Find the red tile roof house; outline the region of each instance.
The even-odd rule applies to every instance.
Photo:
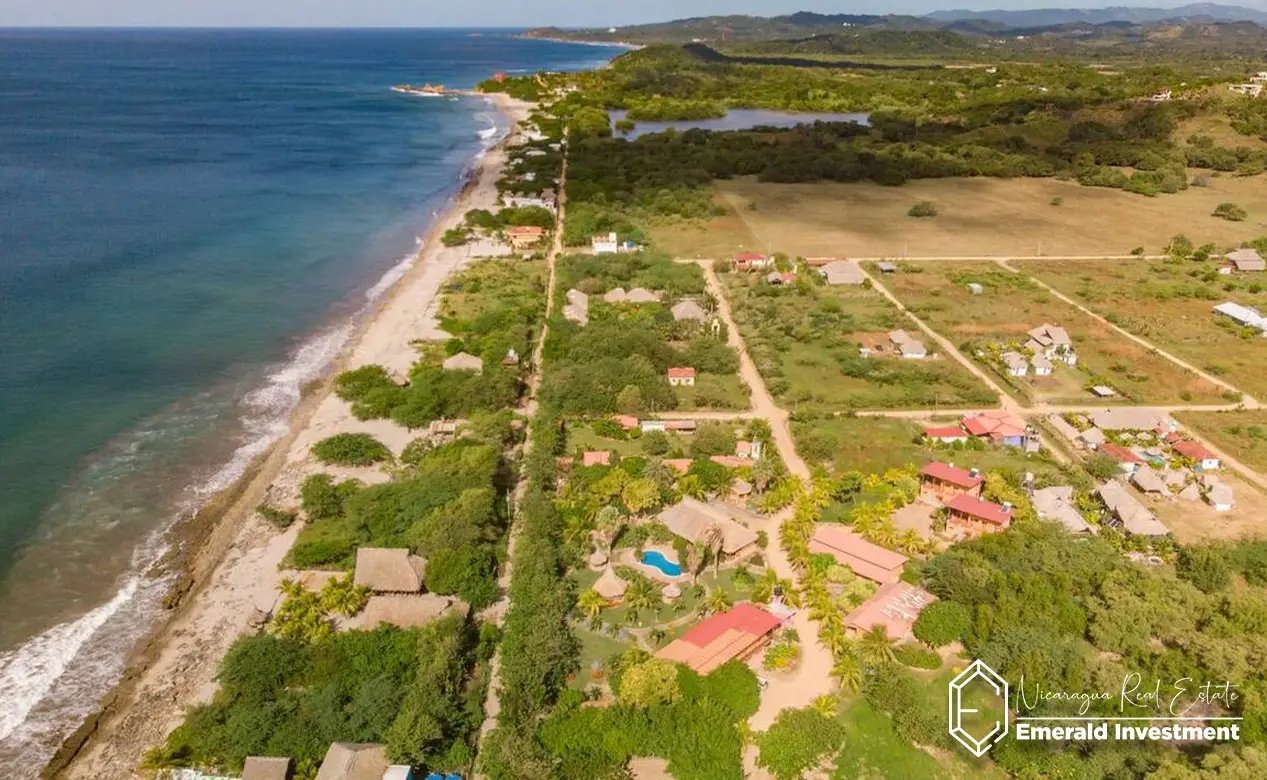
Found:
[[[742,468],[752,465],[752,463],[749,459],[731,455],[715,455],[710,457],[710,461],[726,467],[735,469]]]
[[[865,632],[877,626],[883,627],[889,637],[896,639],[905,639],[909,637],[914,623],[924,608],[936,600],[935,596],[922,589],[904,582],[883,584],[870,599],[844,618],[846,626],[854,631]]]
[[[815,527],[809,543],[810,553],[832,555],[838,563],[849,567],[859,576],[880,584],[897,582],[908,559],[903,555],[871,543],[843,526],[832,524],[820,524]]]
[[[1108,456],[1118,462],[1123,473],[1128,475],[1132,474],[1145,463],[1144,459],[1128,448],[1106,441],[1097,448],[1098,452]]]
[[[765,255],[758,253],[740,253],[733,256],[733,266],[735,271],[749,271],[757,269],[764,269],[770,265],[770,259]]]
[[[925,438],[929,440],[946,444],[957,443],[965,443],[968,439],[968,435],[960,426],[944,426],[940,427],[935,426],[924,428],[923,434]]]
[[[533,245],[537,243],[544,237],[545,231],[543,228],[536,226],[515,226],[510,228],[505,232],[513,247],[518,248],[525,248]]]
[[[1195,462],[1195,468],[1200,471],[1217,470],[1221,468],[1221,461],[1219,457],[1204,446],[1197,442],[1189,440],[1180,440],[1172,444],[1172,449],[1181,456]]]
[[[640,427],[640,421],[638,417],[630,415],[618,415],[613,419],[623,430],[632,430]]]
[[[713,615],[695,626],[656,653],[656,657],[684,664],[699,674],[705,675],[729,661],[746,659],[758,652],[782,623],[779,618],[751,603],[741,603],[724,613]]]
[[[931,462],[921,469],[920,498],[932,504],[943,504],[959,495],[979,496],[982,490],[983,478],[976,468],[970,471],[940,462]]]
[[[986,412],[975,416],[964,418],[963,423],[966,430],[973,436],[991,439],[995,443],[1019,447],[1024,446],[1027,434],[1026,426],[1023,420],[1005,412]]]
[[[971,495],[959,495],[946,504],[947,514],[947,531],[954,536],[961,538],[971,538],[1006,529],[1011,523],[1013,511],[1010,506],[993,503]]]
[[[666,466],[672,468],[680,474],[687,474],[693,462],[690,458],[676,458],[674,459],[665,459],[661,462]]]
[[[669,367],[666,373],[668,381],[671,386],[694,386],[696,382],[696,370],[691,367]]]
[[[583,466],[610,465],[611,455],[611,451],[587,451],[583,453],[582,462]]]

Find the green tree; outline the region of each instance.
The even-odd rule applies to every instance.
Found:
[[[677,664],[663,659],[650,658],[625,669],[620,678],[617,699],[622,705],[637,709],[645,709],[674,702],[682,697]]]
[[[961,604],[951,601],[937,601],[925,608],[912,626],[915,637],[931,647],[941,647],[960,640],[967,635],[971,627],[971,618],[966,608]]]

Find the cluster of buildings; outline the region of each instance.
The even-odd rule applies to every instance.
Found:
[[[1036,451],[1039,447],[1039,437],[1036,430],[1021,418],[1005,411],[994,410],[964,416],[958,425],[935,426],[925,427],[923,434],[925,439],[942,444],[952,444],[963,443],[972,438],[984,440],[997,445],[1020,448],[1029,451]]]
[[[408,765],[392,765],[387,758],[385,745],[373,743],[358,743],[338,742],[330,745],[315,776],[315,780],[423,780]],[[295,770],[294,763],[290,758],[262,757],[247,757],[244,764],[241,780],[292,780]],[[427,776],[425,780],[462,780],[458,774],[444,775],[433,773]]]
[[[864,358],[880,355],[890,354],[906,359],[922,360],[928,357],[929,353],[927,348],[921,340],[901,328],[887,333],[887,347],[882,344],[861,344],[859,348],[859,355]]]
[[[631,240],[620,241],[617,233],[613,231],[606,234],[591,236],[591,250],[594,255],[602,255],[630,253],[638,251],[640,247]]]
[[[1011,504],[991,502],[983,498],[984,476],[979,470],[958,468],[953,464],[934,461],[921,468],[919,498],[922,502],[946,510],[946,534],[958,539],[972,538],[1003,530],[1010,526],[1014,512]]]
[[[1059,362],[1072,367],[1077,364],[1077,354],[1067,330],[1059,326],[1045,323],[1027,332],[1029,337],[1022,350],[1011,349],[1001,352],[999,359],[1005,373],[1009,376],[1021,378],[1031,374],[1038,377],[1051,375],[1055,363]]]
[[[1248,82],[1230,85],[1230,90],[1235,93],[1254,98],[1259,97],[1262,93],[1265,86],[1267,86],[1267,71],[1263,71],[1251,76]]]

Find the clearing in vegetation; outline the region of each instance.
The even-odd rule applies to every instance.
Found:
[[[903,262],[900,273],[885,277],[884,284],[920,319],[959,346],[962,353],[986,364],[1000,380],[1012,386],[1026,403],[1072,404],[1092,402],[1089,386],[1108,385],[1119,393],[1115,400],[1139,403],[1223,403],[1222,389],[1157,355],[1051,295],[1026,276],[1008,271],[993,263],[929,262],[920,264]],[[1030,330],[1047,323],[1067,329],[1077,354],[1077,366],[1071,367],[1055,359],[1051,376],[1035,377],[1031,369],[1025,377],[1008,376],[999,364],[998,352],[1012,350],[1029,357],[1025,347]],[[976,296],[966,287],[972,282],[985,288]]]
[[[1049,261],[1014,262],[1013,266],[1028,272],[1128,331],[1252,395],[1267,394],[1267,341],[1254,331],[1213,313],[1213,306],[1229,300],[1267,312],[1267,273],[1248,273],[1225,276],[1218,273],[1219,260],[1174,260],[1168,261],[1094,262],[1064,263]]]
[[[859,344],[888,346],[887,332],[902,328],[919,338],[924,336],[911,321],[873,290],[864,288],[828,287],[821,283],[816,273],[805,270],[794,284],[770,286],[761,274],[724,273],[723,278],[735,318],[755,363],[776,399],[790,411],[807,413],[856,409],[889,409],[996,404],[996,396],[950,356],[933,352],[925,359],[906,359],[893,355],[862,357]],[[922,339],[930,350],[936,349],[929,339]]]
[[[1165,240],[1179,230],[1230,247],[1267,234],[1267,187],[1262,176],[1240,178],[1227,174],[1209,178],[1209,185],[1151,198],[1114,189],[1087,187],[1074,182],[1045,178],[1006,179],[960,178],[913,180],[898,188],[868,183],[765,184],[749,177],[717,182],[716,186],[754,237],[755,247],[774,246],[795,256],[942,257],[1066,255],[1126,255],[1138,246],[1159,253]],[[1249,213],[1244,222],[1230,222],[1211,215],[1222,202],[1235,202]],[[939,212],[934,218],[914,219],[907,214],[915,203],[931,202]]]

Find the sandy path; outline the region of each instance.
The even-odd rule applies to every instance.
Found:
[[[221,519],[190,570],[195,583],[177,612],[136,661],[127,681],[117,690],[77,753],[56,776],[86,780],[141,777],[136,768],[148,748],[160,743],[181,720],[186,707],[206,700],[215,692],[214,673],[221,657],[235,639],[255,629],[260,610],[269,610],[276,600],[281,563],[299,531],[297,526],[280,534],[268,527],[252,510],[267,497],[270,502],[284,502],[314,465],[309,452],[312,443],[335,433],[355,431],[371,432],[397,453],[414,435],[387,421],[355,421],[344,402],[332,396],[329,381],[307,397],[293,415],[290,433],[274,447]],[[375,362],[404,373],[413,362],[412,341],[436,337],[434,314],[443,281],[469,261],[464,251],[444,248],[438,237],[469,209],[492,206],[506,157],[501,146],[485,155],[475,180],[432,227],[412,266],[381,302],[377,311],[361,326],[334,370]],[[501,98],[498,106],[517,123],[526,117],[530,105]]]

